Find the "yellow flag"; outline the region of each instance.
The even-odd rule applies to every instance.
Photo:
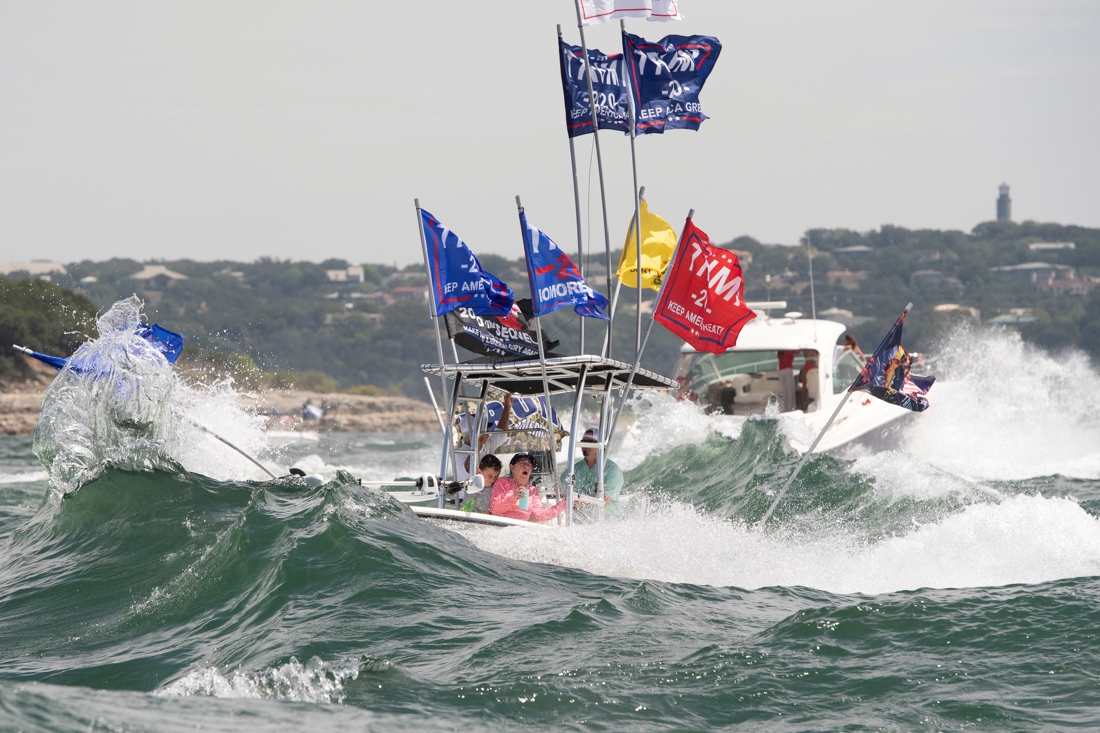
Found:
[[[641,221],[640,235],[642,248],[641,266],[643,287],[658,290],[670,261],[678,239],[678,235],[668,222],[658,215],[649,212],[647,203],[643,198],[640,209]],[[637,258],[635,246],[637,240],[632,216],[617,272],[617,276],[622,283],[630,287],[637,287]]]

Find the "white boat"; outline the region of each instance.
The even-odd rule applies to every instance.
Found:
[[[837,343],[847,329],[843,324],[828,320],[804,318],[801,313],[788,313],[781,317],[769,317],[769,310],[786,308],[786,302],[747,303],[758,316],[746,324],[733,347],[720,354],[699,353],[686,343],[681,350],[681,360],[677,371],[678,397],[698,402],[713,412],[727,414],[732,421],[743,422],[753,415],[774,414],[806,424],[805,441],[799,436],[789,436],[790,445],[799,452],[806,452],[813,437],[819,433],[853,381],[862,369],[862,361],[851,351],[842,351]],[[844,407],[818,445],[817,452],[829,452],[856,442],[865,442],[883,448],[893,437],[899,420],[910,414],[908,410],[857,392]],[[806,390],[797,390],[795,377],[805,362],[805,352],[817,353],[818,369]],[[780,352],[798,352],[786,374],[780,368]]]
[[[440,472],[407,481],[361,482],[380,487],[424,519],[456,521],[506,527],[546,527],[536,523],[488,514],[487,490],[478,474],[460,481],[462,463],[468,458],[475,467],[482,453],[473,449],[485,434],[492,440],[492,451],[506,467],[514,453],[529,453],[536,464],[530,482],[538,487],[548,504],[566,498],[569,506],[555,522],[561,525],[573,522],[573,498],[603,507],[602,497],[574,497],[571,484],[562,485],[561,476],[580,446],[596,448],[602,476],[606,448],[613,436],[615,408],[626,392],[649,389],[675,390],[677,381],[620,361],[592,355],[582,355],[520,361],[422,365],[422,371],[449,381],[449,398],[446,403],[450,418],[443,425]],[[565,394],[573,396],[573,419],[568,432],[556,427],[540,413],[506,429],[489,429],[488,403],[502,393],[534,398]],[[596,440],[581,442],[579,420],[586,396],[596,401],[600,417]]]

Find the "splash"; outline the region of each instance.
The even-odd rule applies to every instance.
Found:
[[[943,377],[935,385],[932,408],[912,422],[904,435],[904,446],[912,453],[949,472],[972,479],[1015,480],[1054,475],[1088,479],[1100,479],[1100,376],[1081,352],[1069,351],[1054,355],[1024,343],[1017,332],[963,328],[952,333],[935,351],[936,372]]]
[[[751,589],[775,586],[804,586],[832,592],[874,594],[924,588],[980,587],[1027,584],[1100,574],[1100,523],[1072,500],[1019,495],[997,503],[974,504],[934,523],[913,525],[910,532],[869,544],[857,536],[833,532],[796,536],[781,531],[761,532],[742,522],[718,519],[681,503],[667,503],[622,521],[575,527],[549,532],[520,530],[464,529],[462,533],[478,548],[515,559],[572,567],[607,576]]]
[[[235,403],[240,396],[227,381],[208,387],[183,382],[156,346],[137,334],[142,324],[142,302],[134,295],[116,303],[97,320],[99,337],[81,345],[47,390],[32,448],[47,472],[54,500],[72,492],[101,475],[108,466],[129,470],[175,470],[179,467],[217,478],[232,479],[257,478],[257,470],[237,456],[230,458],[226,447],[217,448],[199,425],[230,435],[244,448],[260,452],[266,448],[258,419],[250,416]]]
[[[622,436],[620,444],[614,448],[614,460],[625,470],[631,470],[651,456],[667,452],[680,446],[701,443],[712,433],[735,439],[741,435],[742,425],[720,415],[707,415],[696,404],[688,401],[678,401],[669,395],[653,392],[642,392],[629,403],[630,412],[638,418],[629,425],[620,424],[617,429]]]
[[[273,699],[298,702],[318,702],[325,703],[342,702],[345,696],[344,686],[347,681],[358,679],[362,664],[359,660],[331,665],[314,656],[305,666],[292,656],[287,663],[250,672],[235,671],[225,674],[214,667],[204,666],[196,667],[181,678],[158,690],[154,694],[165,697],[204,696],[231,698]]]

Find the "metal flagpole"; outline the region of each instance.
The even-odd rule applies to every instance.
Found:
[[[567,526],[572,524],[572,502],[575,484],[575,455],[576,443],[585,384],[588,370],[588,364],[582,364],[579,374],[577,392],[574,402],[568,446],[567,460],[568,464],[566,479],[566,498],[568,502],[566,521]]]
[[[447,401],[447,381],[443,371],[445,363],[442,345],[442,337],[437,315],[435,311],[434,297],[430,293],[429,303],[430,318],[434,324],[436,332],[442,391],[444,398],[444,406],[447,411],[448,421],[452,418],[453,405]],[[424,232],[422,216],[418,198],[414,198],[417,220],[417,228],[419,232],[422,245],[422,251],[425,266],[429,281],[429,287],[431,290],[432,277],[430,269],[426,240]]]
[[[812,454],[817,445],[851,395],[851,389],[862,376],[862,372],[856,378],[846,392],[845,396],[837,407],[798,464],[793,473],[775,499],[762,519],[758,522],[758,528],[762,529],[804,465]],[[882,343],[875,353],[882,350],[889,335],[889,331]],[[913,304],[909,302],[904,310],[903,315],[912,309]]]
[[[575,6],[578,26],[586,71],[590,110],[592,121],[599,180],[604,230],[608,296],[611,297],[611,257],[609,229],[601,149],[599,139],[598,117],[596,110],[590,62],[585,37],[580,4],[580,0],[575,0]],[[611,352],[611,340],[613,317],[609,316],[607,331],[606,346],[603,356],[609,356]]]
[[[802,457],[791,476],[788,480],[771,505],[764,516],[760,521],[758,526],[762,528],[777,506],[801,470],[812,454],[817,445],[851,395],[851,392],[846,392],[844,397],[828,420],[807,451]]]
[[[617,280],[609,311],[609,317],[613,316],[616,309],[623,281]],[[639,188],[639,199],[644,201],[645,191],[645,185]],[[633,222],[636,224],[638,220],[637,212]],[[605,337],[605,351],[607,348],[607,343]],[[609,350],[604,352],[610,356]]]
[[[425,375],[424,379],[433,407],[435,413],[440,426],[441,432],[445,432],[444,418],[440,410],[433,390],[430,384],[429,378]]]
[[[667,277],[665,277],[660,284],[649,323],[646,330],[645,336],[640,345],[639,353],[633,365],[618,405],[608,436],[609,441],[613,436],[628,393],[640,364],[641,356],[652,330],[655,321],[655,317]],[[676,246],[669,260],[669,268],[677,250],[681,245],[683,234],[686,229],[686,223],[682,229]],[[690,209],[686,221],[692,221],[694,213],[694,209]]]
[[[816,304],[812,263],[813,259],[812,254],[812,244],[808,236],[807,238],[808,256],[808,270],[811,295],[811,304],[814,333],[814,338],[816,343],[817,337],[816,310]]]
[[[577,232],[578,259],[576,264],[583,277],[584,267],[584,253],[582,223],[579,195],[579,187],[575,154],[575,147],[573,138],[566,128],[569,141],[569,146],[574,194]],[[581,317],[579,325],[579,354],[584,354],[585,330],[585,320]],[[557,24],[557,34],[559,42],[559,56],[562,38],[561,25]],[[558,59],[562,66],[562,74],[566,73],[563,59]]]
[[[545,403],[546,412],[545,417],[549,435],[553,436],[553,430],[552,409],[550,399],[550,393],[542,338],[541,319],[535,315],[536,335],[538,343],[539,355],[545,398]],[[524,244],[525,258],[528,251],[527,241],[528,231],[524,230],[522,218],[520,218],[521,234]],[[519,194],[516,199],[518,213],[522,214],[523,208]],[[536,293],[532,292],[532,306],[534,307]],[[570,491],[567,496],[571,506],[572,497]],[[570,512],[567,523],[571,520],[571,507]],[[535,286],[532,279],[532,290]],[[530,268],[530,262],[527,267]]]
[[[642,331],[641,325],[642,319],[641,307],[642,303],[642,254],[640,244],[640,205],[641,197],[639,187],[635,149],[636,129],[636,111],[634,106],[633,91],[628,92],[628,98],[630,113],[630,137],[631,157],[635,198],[635,213],[634,224],[636,243],[637,292],[636,335],[636,361],[640,359]],[[621,34],[625,34],[625,20],[620,19]]]

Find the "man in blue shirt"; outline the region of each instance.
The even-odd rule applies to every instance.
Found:
[[[576,461],[574,467],[575,479],[574,490],[577,495],[597,496],[599,474],[597,462],[598,454],[597,448],[582,446],[582,459]],[[608,459],[605,463],[604,474],[605,484],[603,493],[604,505],[618,510],[620,506],[619,498],[624,481],[622,470],[612,461]],[[596,430],[590,429],[583,436],[582,441],[596,441]],[[567,471],[562,477],[562,485],[564,486]]]

